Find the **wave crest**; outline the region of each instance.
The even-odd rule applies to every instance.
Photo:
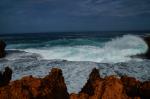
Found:
[[[125,36],[115,38],[110,41],[103,43],[103,46],[93,46],[87,45],[77,46],[63,46],[51,47],[39,49],[32,49],[34,48],[29,49],[25,49],[24,51],[32,53],[36,53],[41,55],[43,58],[48,60],[53,59],[62,59],[72,61],[90,61],[107,63],[111,63],[111,62],[115,63],[119,62],[123,62],[131,60],[131,58],[127,56],[130,56],[146,52],[147,48],[148,48],[146,44],[140,37],[132,35],[123,35]]]

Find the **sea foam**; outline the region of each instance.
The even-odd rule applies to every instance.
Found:
[[[67,85],[68,90],[70,93],[75,92],[79,92],[82,87],[86,82],[89,74],[94,67],[98,68],[100,70],[100,74],[102,77],[110,75],[119,75],[117,76],[125,75],[132,76],[138,79],[143,81],[148,80],[150,79],[150,64],[149,66],[150,62],[149,60],[143,60],[139,61],[139,59],[134,59],[127,56],[130,56],[135,55],[140,53],[144,53],[147,49],[147,45],[146,44],[140,37],[132,35],[123,35],[125,36],[114,38],[106,42],[101,42],[101,43],[99,47],[98,44],[100,42],[96,42],[96,45],[92,43],[92,44],[85,43],[84,40],[78,40],[78,44],[73,44],[73,46],[70,46],[71,41],[68,46],[55,46],[51,46],[35,48],[34,47],[25,49],[24,47],[18,51],[18,49],[8,49],[10,50],[6,57],[4,59],[0,59],[0,70],[1,70],[6,66],[8,66],[13,69],[12,81],[13,80],[19,79],[22,77],[28,75],[32,75],[38,77],[43,77],[48,74],[51,69],[51,68],[55,67],[56,68],[60,68],[63,70],[63,74]],[[53,42],[49,41],[45,43],[42,44],[49,44]],[[83,43],[84,41],[84,45],[80,45],[80,42]],[[76,40],[73,40],[73,43],[75,43]],[[60,39],[57,43],[62,41]],[[64,60],[68,60],[69,61],[64,61]],[[91,61],[93,62],[88,62]]]
[[[54,47],[38,48],[35,49],[33,48],[26,49],[22,50],[31,53],[35,53],[41,55],[42,58],[45,59],[49,60],[54,59],[61,59],[71,61],[91,61],[96,62],[111,63],[124,62],[129,61],[133,58],[128,57],[130,56],[146,52],[147,48],[148,48],[146,44],[140,37],[133,35],[124,35],[124,36],[112,39],[111,41],[106,42],[100,45],[103,45],[101,46],[97,46],[85,45],[79,46],[81,45],[71,46],[58,46]]]

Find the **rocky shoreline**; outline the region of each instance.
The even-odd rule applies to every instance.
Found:
[[[49,74],[43,78],[38,78],[31,76],[27,76],[22,78],[22,79],[14,81],[11,81],[12,71],[10,68],[6,67],[4,73],[0,72],[0,99],[150,99],[150,81],[141,82],[132,77],[124,76],[123,76],[119,78],[115,76],[110,76],[103,78],[100,77],[99,71],[95,68],[92,71],[88,78],[87,82],[83,87],[79,93],[68,93],[64,78],[61,70],[57,68],[53,68]],[[150,37],[143,37],[144,41],[148,44],[148,49],[146,53],[141,55],[136,55],[142,58],[145,58],[150,59]],[[6,45],[5,41],[0,40],[0,58],[5,57],[6,53],[5,49]]]
[[[88,78],[87,82],[83,87],[79,93],[73,93],[69,94],[67,90],[67,89],[63,75],[61,69],[55,68],[53,68],[49,74],[43,78],[37,78],[30,76],[23,77],[22,79],[14,81],[9,82],[11,78],[12,72],[8,67],[6,67],[4,73],[0,73],[6,76],[1,76],[0,80],[1,79],[3,79],[0,84],[1,84],[0,91],[0,99],[150,99],[150,81],[142,82],[139,81],[134,78],[125,76],[123,76],[120,78],[118,78],[114,76],[110,76],[103,78],[100,77],[99,72],[96,68],[94,68]]]

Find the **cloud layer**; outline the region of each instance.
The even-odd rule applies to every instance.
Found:
[[[0,13],[26,13],[28,14],[29,12],[33,13],[39,11],[47,13],[61,14],[65,14],[79,16],[97,15],[98,16],[132,16],[150,14],[150,0],[19,0],[21,1],[15,0],[1,0],[0,3]]]
[[[87,0],[82,2],[78,5],[80,5],[80,10],[76,13],[80,12],[80,14],[85,15],[92,15],[109,16],[132,16],[145,14],[149,14],[150,12],[150,0]]]
[[[40,32],[47,31],[89,31],[110,30],[149,30],[150,28],[150,0],[0,0],[0,33],[9,33],[18,32],[16,33],[23,32],[37,32],[42,31]]]

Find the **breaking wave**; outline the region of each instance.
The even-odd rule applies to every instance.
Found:
[[[90,43],[90,45],[86,44],[85,43],[88,40],[83,40],[80,42],[76,42],[79,43],[73,46],[57,46],[38,48],[30,48],[24,49],[24,51],[41,55],[42,58],[47,60],[56,59],[60,59],[72,61],[90,61],[97,62],[110,63],[125,62],[131,60],[131,57],[128,56],[130,56],[146,52],[147,48],[148,48],[146,44],[140,37],[133,35],[123,35],[125,36],[115,38],[107,42],[101,42],[101,46],[97,46],[98,44],[98,42],[94,42],[96,43],[96,46],[95,46]],[[85,44],[83,45],[79,45],[82,43],[83,43]],[[70,42],[72,41],[67,41]],[[65,42],[67,42],[66,40]]]
[[[143,81],[150,80],[150,61],[146,60],[138,61],[140,59],[135,59],[128,56],[130,56],[138,54],[143,53],[149,48],[144,41],[140,37],[133,35],[124,35],[124,36],[111,39],[106,39],[102,37],[101,38],[91,39],[84,38],[70,39],[48,40],[44,41],[39,35],[38,41],[33,41],[36,39],[21,41],[24,39],[18,40],[20,41],[13,40],[12,41],[16,41],[8,45],[7,50],[7,55],[4,59],[0,59],[0,71],[6,66],[12,67],[13,71],[12,80],[20,79],[22,77],[28,75],[32,75],[38,77],[43,77],[48,74],[51,68],[60,68],[63,70],[63,74],[69,91],[70,93],[75,92],[79,92],[82,87],[86,82],[89,74],[94,67],[98,68],[102,77],[111,75],[115,75],[119,76],[126,75],[136,78]],[[63,61],[67,59],[69,61]],[[91,60],[93,62],[87,62]]]

